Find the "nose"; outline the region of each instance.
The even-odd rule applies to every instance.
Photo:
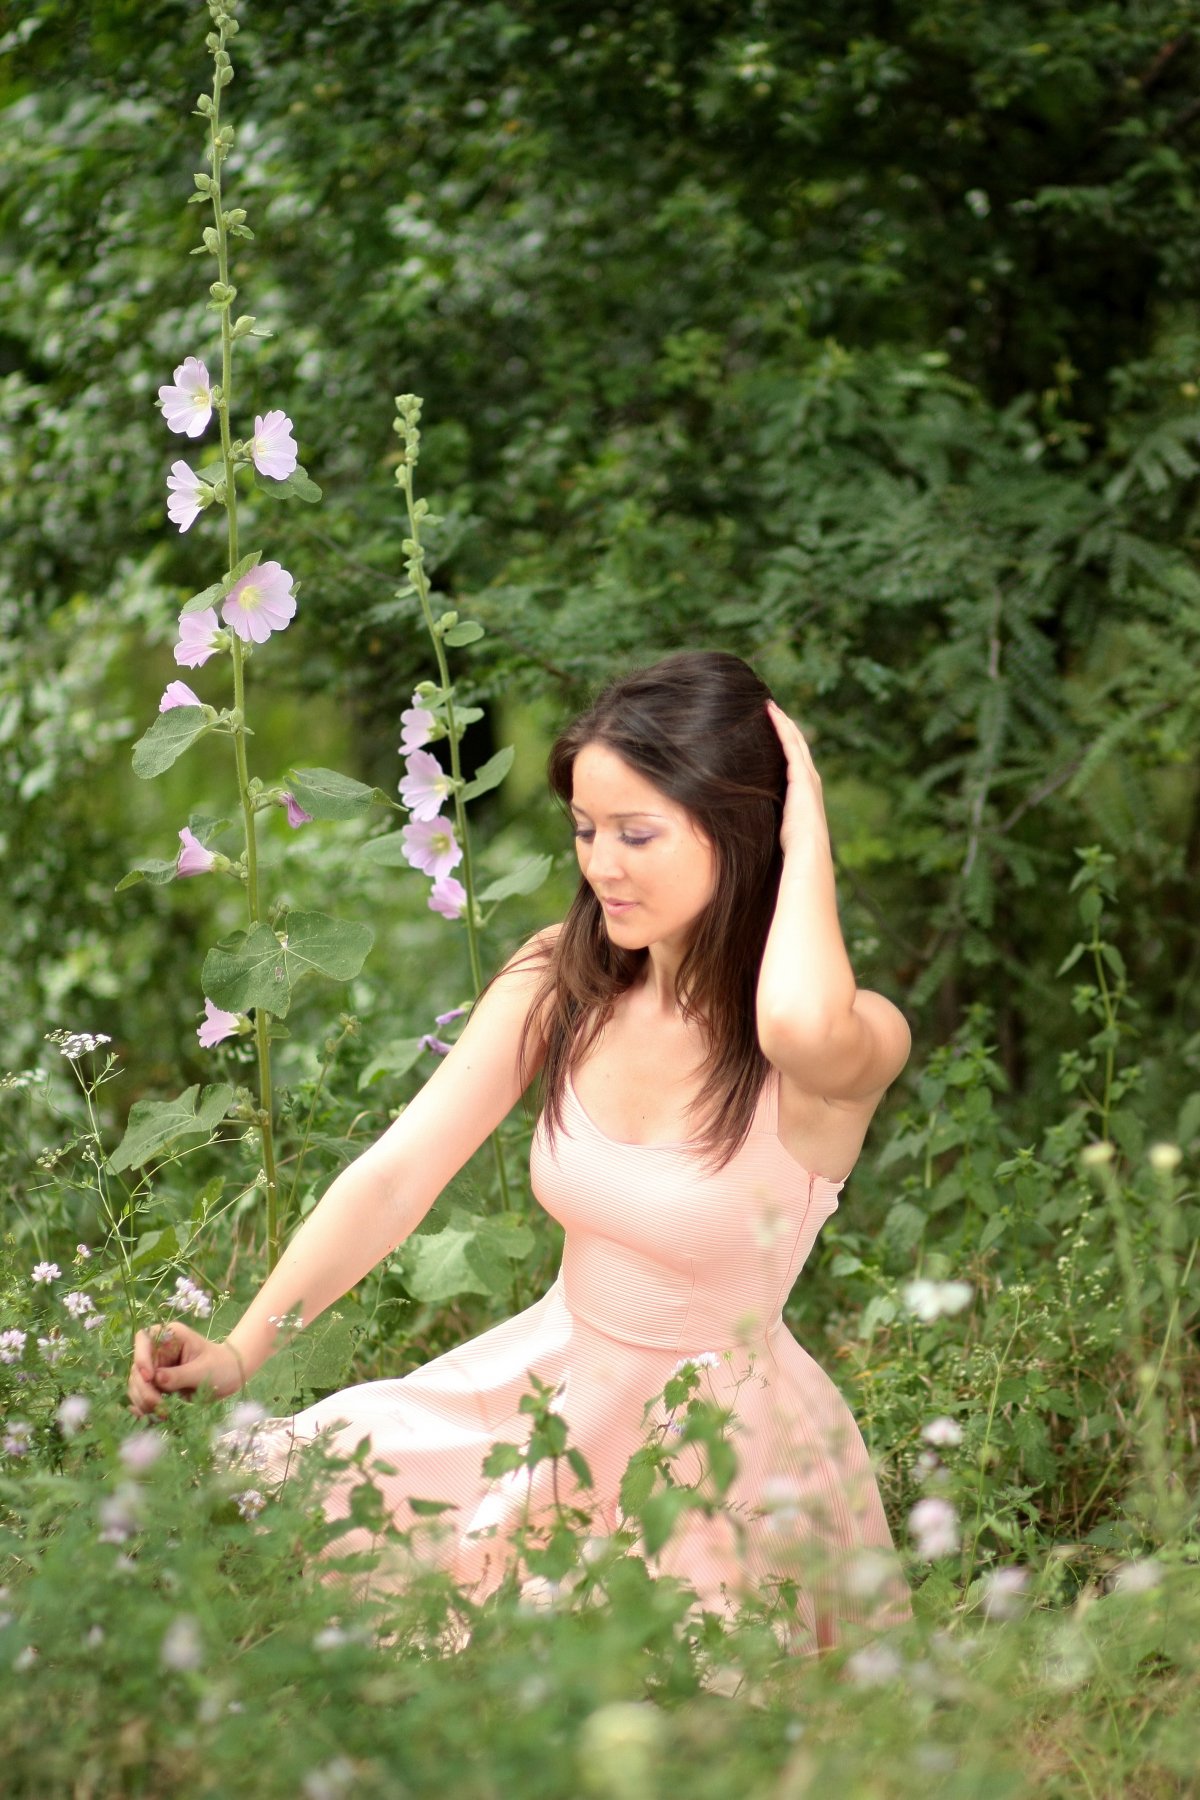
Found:
[[[623,870],[620,855],[620,847],[615,838],[602,832],[597,832],[588,856],[587,877],[591,885],[603,887],[614,885],[620,880]]]

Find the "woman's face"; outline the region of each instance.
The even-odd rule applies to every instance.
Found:
[[[715,892],[717,863],[711,840],[700,830],[687,810],[664,794],[603,743],[586,744],[574,761],[571,810],[575,824],[576,848],[581,872],[600,900],[609,937],[624,949],[640,949],[656,944],[681,955],[694,924]]]

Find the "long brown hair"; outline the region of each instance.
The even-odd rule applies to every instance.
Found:
[[[717,871],[714,895],[698,918],[676,977],[676,998],[685,1018],[700,1021],[708,1038],[704,1082],[693,1104],[697,1147],[719,1168],[744,1143],[769,1066],[758,1044],[755,1005],[757,981],[783,868],[779,834],[786,784],[786,758],[765,708],[770,691],[745,661],[724,651],[679,653],[609,683],[586,711],[562,732],[551,749],[547,773],[552,791],[566,811],[572,798],[574,760],[589,743],[606,745],[668,798],[683,806],[714,847]],[[570,1070],[582,1059],[609,1017],[616,998],[634,984],[649,952],[619,948],[608,937],[599,900],[582,878],[561,931],[545,952],[545,966],[521,1044],[521,1068],[529,1069],[533,1030],[545,1041],[540,1098],[551,1136],[561,1125],[564,1090]]]

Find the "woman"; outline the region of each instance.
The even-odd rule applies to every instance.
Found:
[[[572,817],[582,880],[565,922],[538,934],[487,987],[454,1049],[387,1132],[334,1181],[225,1342],[210,1342],[184,1325],[138,1334],[128,1392],[137,1412],[152,1412],[163,1395],[199,1387],[230,1395],[273,1353],[284,1320],[312,1321],[406,1238],[451,1179],[541,1072],[543,1108],[530,1156],[534,1194],[566,1228],[562,1269],[550,1292],[525,1312],[405,1377],[351,1387],[260,1433],[257,1450],[266,1475],[282,1478],[293,1450],[319,1433],[346,1455],[368,1434],[386,1505],[401,1529],[414,1524],[409,1498],[451,1501],[454,1524],[442,1553],[456,1574],[486,1592],[500,1578],[506,1532],[538,1506],[551,1471],[490,1481],[480,1469],[489,1447],[529,1428],[517,1407],[534,1374],[547,1385],[592,1473],[599,1530],[617,1527],[619,1478],[645,1434],[645,1408],[684,1358],[697,1359],[706,1396],[733,1408],[738,1466],[726,1516],[691,1513],[656,1565],[689,1581],[707,1606],[807,1565],[800,1610],[814,1645],[834,1641],[839,1618],[879,1624],[906,1618],[909,1605],[863,1440],[838,1390],[782,1325],[781,1306],[855,1162],[874,1110],[909,1056],[909,1028],[889,1000],[857,988],[840,932],[821,785],[803,736],[745,662],[724,653],[686,653],[613,682],[553,746],[550,782]],[[348,1512],[350,1476],[324,1500],[331,1519]],[[358,1547],[352,1530],[335,1542],[339,1552]]]

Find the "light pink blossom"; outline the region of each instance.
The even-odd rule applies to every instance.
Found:
[[[177,856],[176,869],[177,875],[182,878],[200,875],[212,870],[216,861],[215,855],[199,842],[189,828],[181,828],[178,835],[182,847]]]
[[[179,640],[174,649],[174,658],[180,666],[196,667],[205,663],[218,647],[214,639],[220,628],[215,610],[210,607],[197,612],[180,614],[179,623]]]
[[[932,1560],[956,1552],[960,1546],[958,1515],[954,1506],[949,1500],[935,1496],[928,1496],[918,1501],[908,1514],[908,1525],[918,1556],[925,1560]]]
[[[91,1296],[81,1291],[73,1291],[63,1296],[63,1305],[74,1318],[81,1319],[87,1315],[95,1312],[95,1305]]]
[[[201,490],[205,485],[184,460],[177,460],[172,466],[167,479],[168,491],[167,513],[170,521],[177,525],[181,533],[188,529],[202,509]]]
[[[202,1047],[213,1047],[238,1032],[241,1020],[241,1015],[218,1008],[209,998],[205,997],[205,1020],[197,1030],[198,1041]]]
[[[429,909],[450,920],[456,920],[463,916],[467,901],[467,893],[465,888],[453,875],[446,875],[435,881],[431,890],[428,902]]]
[[[55,1416],[63,1435],[68,1438],[73,1438],[86,1422],[90,1412],[90,1404],[86,1397],[79,1395],[67,1395],[59,1404]]]
[[[27,1332],[18,1328],[11,1328],[0,1332],[0,1363],[11,1364],[19,1360],[23,1353],[28,1336]]]
[[[5,1434],[0,1444],[3,1453],[12,1457],[18,1457],[27,1454],[33,1441],[33,1432],[30,1424],[22,1420],[8,1420],[6,1424]]]
[[[264,642],[273,631],[285,628],[296,613],[296,602],[291,592],[292,577],[277,561],[268,561],[255,566],[233,586],[223,603],[221,615],[225,623],[244,641]]]
[[[201,700],[185,682],[176,679],[168,684],[160,700],[158,711],[162,713],[179,707],[204,705]]]
[[[424,750],[416,750],[408,756],[405,774],[399,784],[400,798],[416,821],[432,820],[436,817],[451,788],[451,780],[436,757]]]
[[[191,1314],[203,1318],[210,1316],[212,1309],[212,1301],[208,1294],[187,1276],[181,1276],[176,1279],[174,1294],[169,1302],[173,1310],[183,1314]]]
[[[61,1270],[55,1262],[41,1261],[32,1269],[31,1280],[36,1284],[48,1284],[61,1276]]]
[[[411,708],[401,712],[402,734],[399,750],[403,754],[409,754],[429,743],[435,722],[434,713],[419,705],[419,696],[414,693]]]
[[[152,1429],[136,1431],[125,1439],[120,1446],[118,1454],[123,1465],[132,1472],[138,1474],[144,1473],[157,1462],[166,1449],[166,1438],[164,1433]]]
[[[250,445],[252,461],[259,472],[272,480],[285,480],[296,469],[298,458],[297,446],[292,436],[292,422],[282,410],[274,410],[263,416],[256,416],[254,436]]]
[[[301,827],[305,823],[312,822],[313,816],[302,808],[291,793],[285,791],[282,796],[282,803],[286,806],[287,823],[294,829]]]
[[[429,820],[413,821],[402,828],[403,855],[410,865],[440,882],[462,859],[462,851],[455,838],[452,823],[439,816]]]
[[[939,1447],[954,1447],[961,1444],[963,1436],[962,1427],[952,1418],[942,1416],[933,1419],[923,1426],[921,1435],[927,1443]]]
[[[199,437],[207,427],[212,413],[211,381],[205,363],[194,357],[188,357],[174,371],[174,384],[159,387],[158,394],[168,429],[192,438]]]
[[[90,1249],[85,1243],[80,1243],[76,1245],[76,1257],[81,1260],[89,1260],[93,1254]]]

